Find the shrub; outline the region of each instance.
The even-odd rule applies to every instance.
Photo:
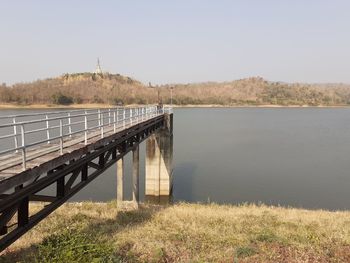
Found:
[[[94,95],[93,100],[92,102],[95,103],[103,103],[104,102],[98,95]]]
[[[59,92],[59,93],[54,94],[52,97],[52,101],[54,104],[67,105],[72,104],[73,102],[73,98],[69,96],[67,96]]]
[[[113,100],[113,104],[116,105],[120,106],[123,105],[124,105],[124,103],[122,99],[118,98],[114,98]]]
[[[79,104],[83,103],[83,99],[80,97],[74,97],[73,99],[74,103]]]

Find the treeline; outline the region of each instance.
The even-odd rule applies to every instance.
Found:
[[[118,74],[103,74],[81,73],[75,74],[68,74],[55,78],[40,80],[30,83],[21,83],[15,84],[9,87],[4,86],[0,86],[0,102],[5,103],[28,104],[66,104],[97,103],[120,104],[147,104],[156,102],[156,91],[148,88],[141,83],[128,77],[122,76]]]
[[[350,105],[350,85],[340,84],[290,84],[278,82],[270,82],[258,77],[243,79],[230,82],[217,83],[215,82],[153,86],[151,84],[147,86],[131,78],[115,74],[76,73],[78,74],[68,74],[55,78],[40,80],[30,83],[20,83],[10,86],[0,85],[0,103],[9,103],[29,105],[34,104],[60,104],[65,105],[87,103],[100,103],[121,105],[126,104],[151,104],[160,101],[167,104],[171,101],[170,94],[173,94],[172,104],[185,105],[197,105],[204,104],[227,105],[305,105],[313,106],[326,105]]]
[[[281,105],[285,106],[292,105],[299,105],[318,106],[323,105],[327,106],[338,105],[350,105],[350,85],[340,84],[290,84],[278,82],[270,82],[258,77],[254,77],[230,82],[218,83],[214,82],[180,85],[173,85],[174,89],[174,95],[173,104],[206,104],[229,105]],[[166,85],[165,88],[170,88],[170,85]]]

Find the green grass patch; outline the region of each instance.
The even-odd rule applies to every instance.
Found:
[[[256,254],[257,252],[257,251],[254,247],[248,246],[241,246],[243,247],[239,247],[236,249],[236,253],[235,253],[237,258],[243,258],[252,256]]]
[[[255,240],[259,242],[268,242],[266,243],[279,242],[280,240],[279,238],[273,231],[269,230],[265,230],[265,229],[259,233],[256,237]]]
[[[113,252],[113,247],[109,244],[100,242],[90,235],[74,230],[65,230],[63,233],[52,235],[44,239],[42,243],[38,247],[38,253],[34,262],[42,262],[40,263],[48,262],[52,263],[67,262],[121,262]]]

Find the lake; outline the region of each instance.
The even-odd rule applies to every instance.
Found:
[[[350,209],[350,109],[346,108],[216,108],[200,109],[174,109],[174,164],[173,201],[230,203],[235,204],[244,202],[299,207],[314,209],[320,208],[334,210]],[[116,167],[113,166],[74,197],[73,201],[82,200],[105,201],[114,199],[116,195]],[[145,142],[140,146],[141,173],[140,184],[144,185]],[[126,156],[126,177],[131,178],[131,153]],[[126,197],[131,199],[131,181],[126,179],[125,185]],[[0,110],[0,115],[24,113],[24,110]],[[144,194],[144,187],[141,187],[141,198]]]

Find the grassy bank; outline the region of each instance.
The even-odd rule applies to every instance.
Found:
[[[5,251],[0,260],[4,262],[78,262],[236,262],[350,262],[350,212],[311,211],[298,209],[250,205],[233,206],[223,205],[178,204],[164,207],[143,204],[139,210],[118,211],[116,203],[73,203],[64,205]],[[39,209],[35,206],[30,209]]]

